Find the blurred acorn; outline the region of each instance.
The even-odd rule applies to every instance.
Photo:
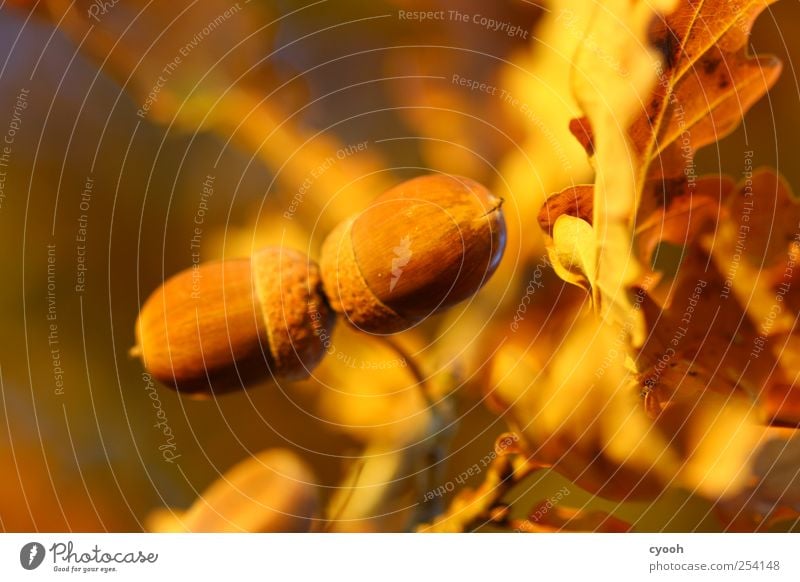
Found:
[[[242,388],[272,377],[277,381],[299,380],[308,376],[325,353],[325,338],[329,336],[334,320],[321,289],[318,267],[304,253],[279,247],[268,247],[254,254],[251,258],[199,263],[171,278],[152,294],[141,310],[136,325],[137,346],[131,352],[142,357],[145,366],[155,379],[184,393],[205,395],[222,393]]]
[[[283,449],[270,449],[240,462],[211,484],[185,512],[163,509],[157,510],[149,516],[147,526],[150,531],[163,532],[239,532],[257,533],[270,532],[306,532],[311,529],[319,509],[315,478],[309,467],[294,453]]]
[[[333,308],[346,316],[349,322],[361,330],[373,333],[395,333],[408,328],[426,317],[472,296],[487,282],[500,262],[505,247],[506,233],[501,201],[480,184],[467,178],[445,175],[426,175],[404,182],[381,195],[362,212],[338,225],[323,244],[320,266],[326,293]]]

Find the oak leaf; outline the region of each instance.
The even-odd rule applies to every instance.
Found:
[[[649,265],[637,265],[638,260],[619,253],[633,253],[637,219],[645,224],[679,197],[693,194],[699,182],[694,169],[694,152],[701,147],[714,142],[733,130],[749,107],[769,90],[780,74],[781,64],[772,57],[751,57],[747,52],[747,41],[753,21],[772,0],[759,0],[733,5],[722,0],[699,1],[683,0],[677,3],[656,3],[654,15],[643,3],[612,2],[597,13],[592,34],[607,41],[604,45],[586,47],[575,56],[574,90],[585,116],[570,125],[573,131],[592,157],[596,170],[592,206],[597,252],[597,285],[593,285],[593,295],[605,316],[624,321],[631,313],[630,294],[625,291],[649,271]],[[633,343],[638,346],[643,338],[640,322],[632,330]],[[571,200],[550,201],[547,206],[568,206]],[[563,211],[574,216],[586,212],[583,208]],[[575,199],[573,189],[556,195]],[[554,224],[558,215],[550,215],[548,223]]]

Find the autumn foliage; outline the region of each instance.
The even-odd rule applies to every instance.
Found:
[[[755,22],[770,12],[772,0],[568,0],[551,3],[389,0],[374,3],[288,3],[288,15],[275,2],[118,2],[92,19],[85,2],[12,2],[17,20],[30,19],[47,45],[55,29],[81,58],[75,61],[103,84],[111,113],[96,121],[106,147],[85,155],[109,205],[93,207],[91,236],[104,254],[91,256],[90,294],[62,301],[61,336],[78,338],[63,360],[72,380],[73,409],[49,399],[30,412],[69,443],[88,410],[100,417],[69,450],[34,459],[42,435],[17,429],[15,447],[0,447],[0,467],[19,476],[0,489],[0,516],[6,529],[147,529],[152,531],[788,531],[800,524],[800,203],[777,169],[760,165],[756,138],[732,160],[724,140],[746,127],[785,72],[778,58],[755,53],[752,44]],[[314,301],[324,308],[312,315],[302,304],[287,319],[283,291],[271,282],[289,279],[286,268],[270,267],[257,289],[247,277],[263,250],[296,249],[293,279],[314,282]],[[219,391],[209,371],[212,361],[197,360],[200,309],[186,309],[186,291],[200,275],[219,284],[210,327],[228,387]],[[513,37],[469,23],[404,21],[397,13],[453,4],[516,25]],[[255,374],[243,374],[227,328],[225,279],[237,278],[247,304],[233,315]],[[42,207],[24,240],[74,242],[73,221],[63,228],[55,205]],[[49,364],[40,369],[27,363],[47,352],[1,362],[9,386],[48,385]],[[148,296],[176,273],[181,286],[168,311],[165,303],[135,324]],[[40,189],[60,196],[81,161],[63,155]],[[170,443],[180,443],[179,466],[164,465],[159,448],[166,433],[152,430],[169,419]],[[292,335],[274,337],[276,328],[296,326],[314,348],[313,357],[301,358]],[[200,388],[173,392],[177,353]],[[144,363],[127,357],[145,330],[158,337]],[[191,338],[184,351],[161,350],[169,342],[167,311],[181,324],[171,336]],[[254,297],[272,297],[268,325],[252,318]],[[265,337],[281,348],[267,369],[260,353]],[[128,481],[117,476],[105,441],[119,444],[119,462]],[[702,157],[710,152],[724,156],[730,176]],[[64,128],[65,141],[84,154],[91,148]],[[212,195],[198,207],[197,190],[209,175]],[[134,501],[105,484],[132,483]],[[36,324],[24,304],[18,332]],[[35,152],[28,175],[44,175]],[[45,347],[47,327],[29,333]],[[84,323],[92,313],[109,328]],[[348,292],[355,280],[368,298]],[[289,360],[292,374],[272,374]],[[76,450],[95,460],[78,465]]]

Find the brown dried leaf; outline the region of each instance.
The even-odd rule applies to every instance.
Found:
[[[640,260],[647,265],[651,264],[656,247],[663,242],[683,246],[697,239],[700,234],[708,228],[712,228],[719,218],[723,201],[728,197],[734,186],[731,180],[714,176],[699,179],[693,192],[684,196],[677,196],[668,204],[660,208],[640,223],[636,232]]]
[[[538,214],[538,222],[542,230],[552,237],[553,233],[553,227],[560,216],[567,215],[582,219],[591,225],[593,214],[593,188],[589,185],[582,185],[567,188],[547,199]]]
[[[736,190],[729,193],[727,201],[728,213],[727,220],[720,224],[720,236],[730,235],[730,226],[737,226],[740,231],[746,229],[746,243],[743,254],[750,264],[763,270],[775,266],[779,263],[785,265],[787,258],[787,251],[800,237],[800,202],[794,195],[789,184],[771,168],[763,168],[755,171],[751,177],[746,178],[737,186]],[[731,241],[726,239],[727,245],[717,242],[715,252],[728,254],[732,250]]]
[[[747,485],[749,460],[763,430],[755,421],[751,404],[746,398],[732,399],[711,393],[682,398],[652,420],[637,401],[633,389],[637,378],[623,366],[625,339],[617,330],[585,318],[565,340],[551,360],[543,364],[512,354],[500,354],[493,377],[497,387],[494,395],[497,403],[506,402],[506,411],[526,453],[533,461],[548,465],[586,490],[610,499],[652,499],[669,486],[682,486],[712,498],[735,495]]]
[[[762,445],[758,450],[752,468],[755,484],[753,488],[753,498],[763,506],[766,505],[771,511],[782,505],[789,505],[797,509],[800,499],[800,440],[800,431],[787,429],[772,429],[767,434]]]
[[[570,129],[594,158],[597,172],[593,197],[593,226],[597,232],[598,256],[597,278],[607,290],[633,284],[646,270],[616,256],[628,248],[622,241],[633,238],[632,226],[637,217],[651,233],[640,256],[650,256],[656,243],[651,229],[662,220],[697,206],[698,202],[681,202],[671,210],[664,210],[684,195],[695,196],[700,185],[695,173],[693,156],[697,148],[713,143],[734,129],[750,106],[767,92],[780,74],[781,64],[773,58],[754,58],[747,53],[747,41],[753,21],[772,0],[753,0],[735,6],[723,0],[681,0],[669,16],[652,19],[638,47],[632,39],[643,25],[646,12],[642,6],[611,3],[597,18],[594,35],[607,40],[607,46],[586,48],[576,56],[576,96],[586,115],[570,124]],[[624,319],[631,306],[623,292],[608,296],[594,287],[595,301],[606,304],[600,313]],[[659,57],[646,62],[648,53],[641,47],[648,42],[657,48]],[[560,211],[577,217],[586,210],[575,206]],[[548,204],[579,201],[560,198]],[[703,201],[704,211],[711,211],[711,201]],[[544,227],[552,226],[554,219],[542,222]],[[656,70],[642,70],[647,64]]]
[[[621,533],[631,531],[632,525],[603,511],[597,511],[559,506],[553,506],[549,500],[543,500],[530,511],[529,518],[516,524],[514,528],[522,532],[558,532],[562,531],[577,532],[588,532]]]
[[[768,332],[752,304],[742,302],[730,290],[729,283],[706,254],[696,248],[690,248],[666,306],[657,305],[650,297],[645,298],[642,307],[647,325],[647,341],[637,354],[636,362],[642,387],[649,400],[644,405],[654,416],[674,403],[694,399],[699,394],[709,391],[725,395],[746,397],[757,412],[761,423],[795,427],[800,426],[800,391],[794,385],[800,357],[800,335]],[[785,312],[780,306],[784,302],[773,300],[763,310],[781,313],[792,319],[798,314]],[[775,325],[777,318],[773,316],[768,321]]]
[[[733,4],[727,0],[684,0],[678,9],[662,21],[655,23],[649,37],[663,55],[663,67],[659,72],[659,82],[645,112],[631,128],[631,138],[643,157],[644,164],[651,164],[670,148],[683,147],[678,141],[681,136],[688,136],[693,150],[719,140],[735,128],[751,105],[763,96],[776,81],[781,69],[780,63],[774,57],[754,58],[747,54],[747,43],[752,25],[756,18],[773,0],[751,0]],[[663,172],[667,164],[649,168],[650,177],[673,174]]]

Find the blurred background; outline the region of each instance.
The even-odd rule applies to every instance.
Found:
[[[491,452],[506,423],[486,405],[484,389],[493,349],[501,343],[544,249],[535,218],[545,196],[592,177],[585,153],[568,131],[568,121],[579,114],[569,91],[569,61],[587,24],[591,2],[441,0],[317,1],[89,2],[17,0],[0,4],[0,205],[2,277],[8,285],[0,295],[0,527],[6,531],[134,531],[170,528],[158,519],[189,508],[200,493],[236,464],[275,447],[290,451],[308,467],[318,504],[313,517],[339,519],[333,530],[404,531],[425,511],[424,493],[453,480]],[[247,255],[265,244],[285,244],[318,256],[321,241],[336,223],[362,208],[388,186],[428,171],[456,173],[478,180],[504,198],[510,239],[502,266],[479,296],[398,339],[435,381],[450,382],[457,394],[453,419],[438,427],[407,368],[392,364],[398,356],[376,340],[339,327],[334,337],[338,355],[326,359],[310,380],[287,386],[266,385],[210,401],[188,400],[161,386],[154,393],[139,361],[130,357],[135,319],[143,301],[166,277],[192,265],[194,249],[203,260]],[[775,165],[792,184],[800,184],[798,81],[794,67],[800,43],[792,28],[800,19],[800,3],[778,2],[759,18],[752,37],[753,51],[780,56],[785,70],[775,89],[751,111],[738,132],[699,154],[700,171],[740,173],[744,151],[755,150],[754,165]],[[651,502],[618,504],[596,499],[556,475],[542,470],[517,495],[535,503],[569,487],[571,503],[609,511],[645,530],[719,529],[705,502],[677,489]],[[535,327],[555,309],[564,326],[583,309],[581,294],[549,273],[548,299],[536,296],[526,325]],[[426,445],[441,436],[446,452],[432,460]],[[190,244],[198,218],[203,226],[198,250]],[[455,483],[447,497],[482,478]],[[203,185],[211,176],[214,194],[203,198]]]

